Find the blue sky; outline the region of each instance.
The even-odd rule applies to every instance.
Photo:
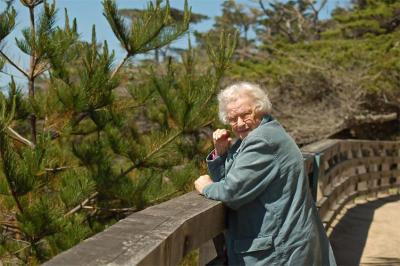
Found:
[[[90,40],[92,24],[96,24],[97,37],[98,41],[107,40],[110,48],[116,50],[116,61],[124,56],[124,51],[120,48],[119,44],[102,13],[102,7],[101,0],[56,0],[56,5],[59,10],[58,15],[59,18],[58,23],[63,24],[64,8],[67,8],[70,19],[76,17],[78,22],[78,30],[84,40]],[[29,16],[27,8],[23,7],[19,0],[15,0],[15,7],[18,13],[17,20],[17,26],[13,34],[7,37],[2,48],[5,53],[17,61],[20,65],[27,66],[28,58],[22,54],[15,46],[14,37],[20,36],[20,30],[29,25]],[[209,15],[210,19],[193,26],[191,30],[206,31],[212,27],[213,23],[213,17],[220,15],[220,7],[223,2],[222,0],[188,0],[193,12]],[[118,8],[142,8],[146,7],[147,0],[117,0]],[[321,13],[321,18],[326,18],[337,5],[347,5],[350,0],[328,0],[327,5]],[[17,81],[23,82],[25,80],[10,66],[6,66],[5,71],[16,76]],[[184,5],[184,0],[170,0],[171,6],[182,9]],[[0,73],[0,86],[5,85],[9,79],[6,75]],[[238,3],[257,5],[257,1],[251,0],[237,0]],[[184,39],[180,39],[173,45],[181,47],[188,42]],[[0,1],[0,10],[4,10],[4,3]]]

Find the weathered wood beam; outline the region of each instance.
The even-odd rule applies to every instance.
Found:
[[[142,211],[133,214],[115,224],[104,231],[86,240],[74,247],[58,255],[44,265],[131,265],[177,265],[182,259],[187,254],[192,250],[198,248],[205,242],[213,238],[225,229],[225,210],[222,203],[206,199],[195,192],[191,192],[163,203],[148,208]]]

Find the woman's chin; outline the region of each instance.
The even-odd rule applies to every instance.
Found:
[[[247,135],[251,132],[249,131],[240,131],[242,132],[237,132],[237,136],[241,139],[245,139],[243,138],[247,137]]]

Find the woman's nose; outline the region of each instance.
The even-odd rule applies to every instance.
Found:
[[[245,125],[244,120],[239,116],[237,120],[237,126],[240,127],[244,125]]]

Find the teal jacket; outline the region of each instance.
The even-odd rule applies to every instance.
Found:
[[[229,207],[228,216],[228,229],[226,234],[229,265],[332,265],[336,265],[330,244],[319,217],[310,193],[307,180],[304,173],[303,157],[293,139],[289,136],[278,122],[267,115],[257,127],[245,138],[236,142],[225,155],[212,160],[210,154],[207,158],[209,172],[214,182],[204,188],[203,193],[206,198],[222,201]]]

